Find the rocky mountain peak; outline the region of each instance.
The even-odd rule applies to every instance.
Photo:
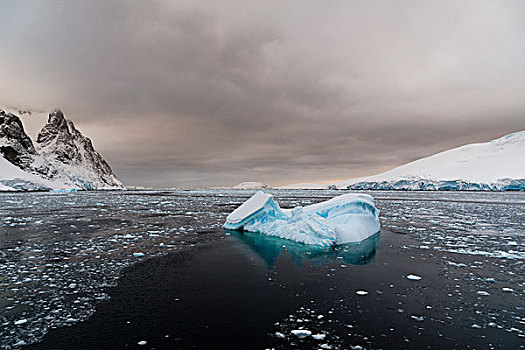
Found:
[[[69,133],[68,126],[67,122],[61,110],[55,108],[49,115],[48,120],[46,124],[37,135],[37,144],[41,147],[45,147],[52,143],[55,138],[60,134]]]
[[[37,144],[42,154],[47,158],[71,167],[81,168],[83,171],[94,172],[100,175],[103,181],[110,185],[121,184],[115,177],[110,166],[94,148],[91,140],[83,135],[75,126],[73,122],[65,118],[63,111],[56,109],[49,114],[48,122],[39,133],[37,137]]]
[[[63,113],[60,109],[56,108],[49,114],[48,123],[56,125],[60,125],[66,122],[66,120]]]
[[[31,140],[25,132],[21,120],[15,115],[6,112],[0,109],[0,154],[10,162],[18,166],[20,166],[30,162],[30,156],[36,154],[36,150]]]
[[[63,184],[61,186],[83,189],[99,189],[122,188],[122,183],[117,179],[109,165],[94,148],[91,140],[83,135],[75,126],[73,122],[67,120],[62,111],[58,109],[53,110],[49,115],[47,123],[38,133],[35,146],[24,130],[22,122],[16,115],[0,110],[0,156],[26,172],[37,175],[43,178],[55,181]]]

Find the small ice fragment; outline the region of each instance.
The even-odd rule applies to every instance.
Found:
[[[324,334],[316,334],[312,335],[312,338],[318,340],[325,340],[323,339],[327,336]]]
[[[477,294],[483,296],[488,296],[491,294],[485,291],[477,291]]]
[[[411,315],[410,317],[415,320],[419,322],[420,322],[424,321],[424,317],[422,316]]]
[[[15,320],[14,325],[22,325],[28,322],[28,320],[26,319],[21,319],[16,321]]]
[[[325,317],[322,315],[317,316],[318,319],[321,319]]]
[[[299,338],[304,338],[309,336],[313,333],[311,331],[303,329],[299,329],[301,330],[293,330],[290,332]]]
[[[328,344],[321,344],[320,347],[322,349],[333,349],[331,348],[333,347]]]
[[[16,343],[12,345],[14,346],[23,346],[28,344],[23,340],[21,340]]]
[[[503,290],[501,291],[507,292],[511,292],[515,291],[511,288],[505,287],[501,289]]]
[[[143,346],[147,344],[147,341],[143,340],[141,341],[140,341],[136,344]]]
[[[482,327],[481,326],[477,324],[474,324],[470,327],[472,328],[481,329]]]
[[[279,332],[275,332],[275,336],[278,338],[284,339],[286,337],[283,333]]]
[[[354,345],[356,346],[350,345],[351,349],[354,350],[363,350],[363,348],[359,345]]]
[[[468,265],[461,263],[457,263],[449,261],[448,260],[448,264],[452,266],[459,267],[465,267]]]
[[[412,280],[420,280],[423,278],[417,275],[409,274],[411,275],[406,276],[407,279]]]
[[[136,257],[143,257],[144,255],[144,253],[139,252],[137,253],[133,253],[133,256]]]
[[[369,294],[368,293],[368,292],[363,290],[360,290],[356,291],[356,294],[362,296]]]

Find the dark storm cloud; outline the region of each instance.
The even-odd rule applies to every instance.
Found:
[[[59,106],[89,135],[126,183],[154,185],[225,185],[247,180],[259,180],[274,183],[343,178],[370,174],[464,143],[487,140],[525,127],[525,44],[525,4],[520,1],[442,1],[433,3],[416,1],[268,1],[255,2],[233,1],[211,2],[177,1],[25,1],[0,3],[3,18],[0,24],[0,81],[0,104],[40,108]]]

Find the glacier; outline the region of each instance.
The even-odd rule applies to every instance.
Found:
[[[224,229],[254,232],[286,239],[300,243],[325,247],[362,241],[380,231],[379,210],[375,207],[373,198],[369,195],[363,194],[344,194],[323,202],[303,207],[296,207],[292,209],[281,209],[275,200],[273,195],[259,191],[226,217],[226,221],[223,225]]]

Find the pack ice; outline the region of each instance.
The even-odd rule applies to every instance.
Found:
[[[335,245],[362,241],[380,231],[379,210],[375,207],[373,198],[365,194],[344,194],[323,202],[303,207],[297,207],[293,209],[281,209],[272,195],[259,191],[231,213],[227,217],[224,228],[234,230],[241,230],[275,236],[301,243],[327,247]]]

